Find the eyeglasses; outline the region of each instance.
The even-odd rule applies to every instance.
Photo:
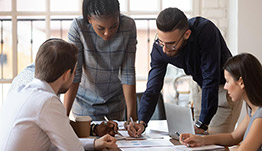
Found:
[[[163,48],[164,46],[168,48],[168,49],[172,51],[176,50],[176,48],[178,44],[181,40],[183,37],[185,33],[188,29],[186,29],[183,33],[182,35],[177,42],[164,42],[159,39],[157,35],[155,36],[155,40],[154,40],[156,44]]]

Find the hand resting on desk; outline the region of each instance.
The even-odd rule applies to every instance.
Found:
[[[111,149],[115,149],[117,148],[116,139],[113,137],[107,134],[105,135],[104,136],[100,138],[95,140],[94,144],[95,148],[95,150]]]

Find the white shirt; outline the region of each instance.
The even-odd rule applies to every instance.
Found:
[[[93,149],[93,139],[85,139],[80,141],[75,133],[69,123],[69,119],[66,115],[66,112],[64,107],[58,96],[55,93],[48,83],[41,81],[35,78],[33,81],[26,85],[21,86],[14,90],[9,93],[0,111],[0,150],[3,151],[45,151],[49,149],[52,143],[58,150],[69,151],[80,151],[84,150]]]

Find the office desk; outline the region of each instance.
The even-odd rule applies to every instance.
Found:
[[[151,137],[146,140],[158,141],[162,141],[160,142],[165,144],[168,143],[170,144],[168,146],[150,147],[150,145],[146,147],[127,147],[129,148],[124,147],[120,147],[121,150],[126,151],[131,151],[135,150],[140,151],[140,150],[147,151],[145,150],[155,151],[153,150],[161,151],[174,150],[173,147],[172,143],[170,143],[169,139],[171,138],[169,137],[167,132],[168,132],[166,120],[151,120],[148,124],[148,126],[146,130],[143,135],[145,135]],[[121,141],[133,141],[131,142],[137,141],[135,140],[118,140]],[[136,140],[139,141],[145,141],[143,140]]]
[[[152,137],[148,139],[163,141],[171,142],[176,145],[180,145],[179,141],[172,139],[168,136],[168,131],[167,124],[166,120],[151,120],[148,124],[148,126],[145,132],[145,135],[152,136]],[[148,151],[146,150],[155,151],[164,151],[175,150],[179,150],[174,146],[173,145],[171,146],[151,147],[132,147],[128,148],[124,147],[120,147],[121,150],[128,151],[134,151],[132,150],[141,151],[139,150]],[[225,149],[218,149],[221,151],[228,151],[233,150],[226,147]],[[119,140],[122,141],[131,141],[129,140]],[[161,136],[161,139],[159,139],[160,137],[158,136]],[[136,140],[139,141],[141,140]]]

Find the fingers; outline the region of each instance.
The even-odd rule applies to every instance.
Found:
[[[96,127],[95,132],[97,136],[102,136],[107,133],[105,132],[106,130],[106,126],[104,122],[103,122],[101,123]]]
[[[114,135],[118,132],[116,131],[111,127],[106,127],[105,132],[104,130],[105,134],[110,134],[112,136],[116,136]]]
[[[108,148],[117,148],[116,140],[117,141],[114,137],[113,137],[107,134],[104,136],[103,135],[105,142],[105,147]]]
[[[184,140],[189,137],[190,137],[190,134],[181,134],[179,138],[180,143],[186,145],[185,141]]]
[[[106,143],[105,141],[105,148],[117,148],[118,147],[116,143],[115,142],[111,142],[107,141]]]
[[[128,130],[128,134],[132,137],[137,137],[137,135],[136,132],[137,134],[135,127],[134,128],[133,124],[129,123],[127,130]]]
[[[191,134],[181,134],[179,140],[181,143],[182,144],[183,144],[189,147],[195,147],[203,145],[200,143],[202,141],[200,140],[201,138],[195,135]]]
[[[111,129],[110,134],[111,136],[115,136],[115,135],[118,131],[118,124],[117,123],[113,121],[109,121],[110,125],[109,126]]]
[[[109,127],[110,127],[115,131],[117,132],[118,130],[118,124],[116,122],[112,121],[108,121],[107,123]]]
[[[99,136],[102,136],[106,134],[110,134],[111,136],[115,136],[115,135],[117,132],[118,128],[118,124],[116,122],[112,121],[107,121],[109,122],[101,122],[100,124],[97,128],[97,133],[95,133]]]
[[[195,142],[195,136],[191,134],[189,134],[188,137],[184,137],[182,138],[184,143],[191,143]]]
[[[184,140],[185,139],[190,137],[191,135],[192,134],[184,133],[180,135],[180,138]]]
[[[128,132],[128,134],[132,137],[137,137],[141,136],[142,132],[144,131],[144,127],[143,124],[135,123],[134,124],[130,123],[128,126],[128,130],[127,128]]]
[[[115,128],[117,131],[118,127],[118,124],[116,122],[112,121],[107,121],[107,125],[112,128]]]
[[[135,128],[137,131],[137,135],[140,136],[142,136],[140,135],[144,132],[144,128],[143,124],[135,124]]]
[[[115,136],[116,132],[114,130],[110,129],[108,129],[107,134],[112,135],[110,136]]]
[[[96,140],[95,141],[95,149],[98,150],[108,149],[117,148],[116,139],[113,137],[107,134],[102,137]]]
[[[128,129],[129,122],[125,121],[127,122],[124,122],[124,126],[125,130],[129,130]]]
[[[116,142],[117,141],[116,138],[113,137],[108,134],[105,135],[101,138],[104,138],[102,139],[108,142]]]

